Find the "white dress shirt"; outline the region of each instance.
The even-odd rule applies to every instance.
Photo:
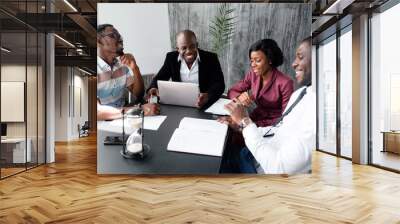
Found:
[[[181,81],[184,82],[199,84],[198,78],[199,74],[199,67],[198,62],[199,64],[200,58],[199,54],[197,51],[197,56],[190,69],[189,70],[188,66],[179,53],[178,60],[179,61],[181,61],[180,69],[180,73]]]
[[[285,110],[289,108],[298,97],[303,88],[307,88],[307,92],[299,102],[274,130],[274,137],[262,137],[271,127],[262,127],[258,128],[254,123],[249,124],[243,131],[243,135],[247,146],[260,166],[257,170],[259,173],[276,174],[285,174],[306,173],[311,171],[311,160],[312,152],[315,148],[316,138],[316,101],[315,94],[311,87],[301,87],[292,94]]]

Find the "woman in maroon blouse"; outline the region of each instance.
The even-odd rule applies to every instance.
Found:
[[[250,114],[250,118],[260,127],[270,126],[281,116],[287,104],[294,89],[294,83],[292,79],[278,70],[277,67],[283,64],[283,53],[275,41],[271,39],[264,39],[256,42],[250,47],[249,51],[250,65],[251,69],[246,75],[244,79],[239,81],[228,90],[228,97],[231,99],[235,99],[247,107],[249,107],[254,102],[256,106],[254,110]]]
[[[271,39],[264,39],[256,42],[249,48],[250,69],[244,78],[231,87],[228,92],[228,98],[238,101],[245,106],[249,108],[256,108],[250,114],[251,120],[255,122],[257,126],[262,127],[273,125],[276,120],[281,116],[289,100],[294,88],[294,83],[292,79],[278,70],[277,67],[283,64],[283,53],[275,41]],[[229,116],[225,116],[218,119],[220,122],[228,124],[234,130],[228,140],[228,146],[229,150],[225,150],[222,163],[221,172],[226,172],[228,161],[233,155],[238,154],[245,144],[242,134],[238,126],[234,124]]]

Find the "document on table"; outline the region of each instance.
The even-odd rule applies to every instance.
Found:
[[[227,133],[228,127],[226,124],[222,124],[215,120],[199,119],[186,117],[181,120],[179,127],[174,131],[167,148],[168,151],[184,152],[189,153],[216,156],[222,157],[225,140]]]
[[[115,133],[122,133],[122,119],[115,119],[117,120],[109,121],[99,121],[98,124],[98,129]],[[145,116],[144,119],[144,129],[147,130],[158,130],[158,129],[167,117],[168,116],[164,116],[161,115],[157,116]],[[140,128],[140,119],[142,118],[136,117],[132,117],[128,116],[124,119],[125,125],[125,133],[128,134],[134,133],[132,132],[136,130],[139,126]]]
[[[144,119],[144,129],[149,130],[158,130],[161,125],[167,117],[168,116],[159,115],[157,116],[145,116]]]
[[[204,112],[215,114],[218,115],[229,115],[229,113],[224,107],[225,105],[230,103],[231,101],[232,100],[228,99],[221,98],[219,99]]]

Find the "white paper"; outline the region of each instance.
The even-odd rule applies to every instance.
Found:
[[[114,119],[116,120],[108,121],[99,121],[98,124],[98,129],[101,130],[111,132],[118,134],[121,134],[122,132],[122,119]],[[136,120],[141,118],[126,118],[125,121],[125,127],[124,125],[125,130],[125,134],[129,135],[135,131],[136,129],[137,131],[137,127],[133,127],[133,125],[128,125],[132,122],[130,121],[134,119]]]
[[[190,130],[196,130],[209,131],[221,133],[225,133],[227,130],[227,125],[219,122],[217,120],[201,119],[196,118],[184,117],[181,121],[179,125],[180,130],[181,129]]]
[[[218,115],[229,115],[229,113],[224,107],[225,105],[230,103],[231,101],[232,100],[228,99],[221,98],[219,99],[204,112],[215,114]]]
[[[121,134],[122,132],[122,119],[115,119],[117,120],[109,121],[99,121],[98,124],[98,129],[115,133],[117,133]],[[144,129],[147,130],[158,130],[158,129],[167,117],[168,116],[163,116],[159,115],[161,116],[145,116],[144,121]],[[126,134],[130,134],[132,133],[139,128],[140,128],[141,118],[137,117],[127,117],[123,120],[125,120],[125,132]]]
[[[180,123],[179,128],[176,129],[173,134],[168,145],[167,150],[170,151],[182,152],[206,155],[217,156],[221,157],[223,152],[224,145],[228,127],[226,124],[222,124],[214,120],[199,119],[193,118],[183,118]]]
[[[167,116],[160,115],[158,116],[145,116],[144,119],[144,129],[149,130],[158,130],[161,125],[167,117]]]

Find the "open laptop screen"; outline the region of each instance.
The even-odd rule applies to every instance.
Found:
[[[160,98],[160,103],[175,105],[185,106],[192,107],[196,107],[197,99],[199,95],[199,88],[197,84],[180,82],[164,81],[158,80],[158,87]]]

